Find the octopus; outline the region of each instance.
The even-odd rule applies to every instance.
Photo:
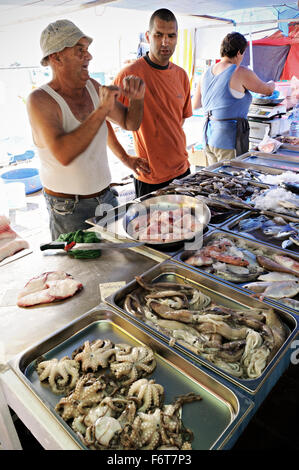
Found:
[[[90,373],[83,376],[79,379],[73,392],[71,392],[68,396],[61,398],[61,399],[54,408],[65,421],[77,418],[81,415],[86,415],[91,407],[95,404],[98,404],[107,394],[106,390],[107,382],[101,378],[103,377],[96,378],[93,374]]]
[[[89,370],[96,372],[100,366],[102,368],[107,368],[112,359],[111,358],[115,355],[115,351],[113,343],[109,340],[103,340],[99,339],[91,343],[87,340],[84,344],[83,350],[81,352],[75,351],[73,354],[74,360],[81,364],[82,371],[86,372]]]
[[[58,394],[64,394],[74,388],[79,378],[79,370],[80,366],[76,361],[72,360],[67,356],[66,356],[59,360],[56,358],[40,362],[37,366],[37,373],[39,377],[40,382],[49,384],[53,393]]]
[[[72,429],[87,448],[97,450],[163,449],[190,450],[193,433],[184,426],[181,419],[182,404],[202,399],[200,396],[192,393],[179,397],[171,404],[164,405],[164,387],[152,378],[144,378],[156,368],[156,361],[152,349],[146,346],[133,346],[121,343],[114,346],[114,362],[110,361],[110,355],[103,361],[107,366],[107,370],[95,373],[80,371],[80,361],[73,359],[63,358],[62,362],[69,360],[74,363],[78,373],[84,373],[78,379],[73,389],[57,403],[55,410]],[[86,342],[81,347],[73,352],[74,358],[83,352],[86,346],[97,344]],[[107,341],[101,341],[108,351],[112,343]],[[55,364],[58,360],[52,360]]]
[[[116,352],[115,357],[115,361],[110,365],[110,369],[117,379],[127,378],[122,383],[122,385],[129,385],[139,378],[147,374],[149,374],[156,368],[156,362],[153,351],[149,348],[145,346],[137,346],[133,347],[126,344],[115,345]]]
[[[192,312],[185,313],[191,307],[194,313],[207,307],[211,303],[211,298],[198,289],[190,285],[173,282],[160,282],[148,283],[140,277],[136,275],[136,280],[139,287],[136,291],[129,293],[124,300],[124,309],[129,313],[135,317],[142,319],[145,313],[144,304],[160,316],[160,317],[174,320],[179,319],[183,321],[185,315],[187,323],[192,321]],[[156,319],[154,315],[153,320]]]
[[[191,449],[190,441],[194,438],[192,432],[184,427],[180,417],[181,407],[183,403],[190,402],[197,400],[201,400],[201,396],[191,393],[177,398],[173,404],[164,406],[163,409],[157,408],[152,412],[145,413],[139,411],[132,424],[125,427],[121,435],[121,442],[124,449],[133,449],[152,450],[160,446],[173,446],[177,449]]]
[[[93,426],[87,428],[86,433],[84,440],[85,444],[89,446],[93,445],[97,448],[102,448],[99,446],[103,446],[103,448],[108,448],[111,440],[115,435],[121,431],[121,426],[118,420],[112,417],[105,416],[98,419]]]
[[[102,401],[96,408],[98,410],[102,407],[102,414],[93,413],[92,423],[85,429],[85,432],[80,434],[80,437],[84,444],[91,448],[96,449],[120,448],[119,445],[119,441],[120,433],[127,424],[131,424],[134,420],[137,408],[134,398],[126,398],[121,396],[118,398],[105,397]],[[85,425],[88,421],[88,415],[84,420]]]
[[[139,305],[133,305],[142,315],[144,322],[169,337],[169,346],[179,344],[221,369],[233,376],[244,379],[254,379],[259,377],[285,341],[287,333],[284,325],[273,309],[246,309],[234,310],[214,303],[209,297],[192,287],[177,283],[157,282],[149,283],[140,278],[136,278],[139,287],[138,296]],[[210,251],[223,247],[230,246],[230,240],[222,239]],[[276,287],[277,294],[282,291],[283,283],[279,282],[281,288]],[[299,283],[292,280],[297,292]],[[177,289],[177,300],[174,295],[176,285],[181,287]],[[180,302],[185,302],[185,296],[188,302],[186,306]],[[195,303],[196,307],[190,304],[191,298]],[[256,284],[260,287],[264,283],[258,282]],[[289,260],[284,260],[285,264],[290,264]],[[286,295],[291,296],[289,289]],[[260,338],[256,342],[251,339]],[[144,291],[139,291],[141,286]]]
[[[128,396],[134,396],[136,395],[138,399],[142,404],[138,409],[139,412],[144,412],[154,407],[159,407],[164,395],[164,389],[162,385],[155,383],[155,380],[151,379],[152,380],[144,379],[139,379],[133,383],[130,387],[128,392]]]

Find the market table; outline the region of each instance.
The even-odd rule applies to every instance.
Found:
[[[0,268],[0,294],[2,298],[0,310],[0,418],[0,445],[7,449],[22,449],[7,406],[12,408],[27,427],[45,449],[75,449],[79,448],[40,401],[6,364],[14,356],[45,338],[88,311],[100,303],[102,299],[100,286],[109,282],[128,282],[163,259],[150,253],[145,256],[138,249],[112,250],[103,250],[100,258],[89,260],[76,260],[67,255],[46,255],[39,251],[38,243],[32,243],[33,252],[1,267]],[[73,297],[64,301],[53,304],[20,309],[17,305],[17,295],[31,278],[44,272],[61,270],[71,274],[75,279],[81,281],[83,285],[83,289]]]

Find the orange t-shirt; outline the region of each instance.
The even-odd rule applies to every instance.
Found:
[[[182,127],[182,120],[193,115],[190,96],[190,85],[188,77],[184,69],[170,62],[167,69],[154,68],[142,57],[123,69],[117,76],[114,83],[121,86],[123,78],[129,75],[137,76],[143,79],[146,85],[143,120],[139,129],[133,132],[134,144],[136,155],[149,161],[151,173],[138,175],[138,179],[148,184],[159,184],[179,176],[189,169],[188,154],[186,148],[186,137]],[[128,106],[128,102],[124,96],[119,99],[124,104]]]

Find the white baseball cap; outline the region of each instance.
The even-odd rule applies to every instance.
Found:
[[[62,19],[55,22],[51,23],[42,31],[40,41],[40,45],[42,50],[43,56],[41,60],[41,65],[45,66],[48,65],[46,60],[49,55],[53,53],[62,51],[65,47],[73,47],[83,36],[89,41],[89,45],[93,40],[93,39],[86,35],[72,22],[68,20]]]

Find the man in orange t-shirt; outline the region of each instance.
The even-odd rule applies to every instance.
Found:
[[[169,61],[176,47],[178,30],[177,21],[173,13],[166,9],[160,9],[153,13],[150,20],[149,29],[146,33],[146,38],[150,45],[150,49],[146,56],[142,57],[120,71],[113,83],[120,85],[125,77],[132,75],[142,78],[146,84],[143,119],[139,130],[133,132],[135,150],[137,157],[144,159],[143,166],[136,165],[134,182],[137,197],[141,196],[166,186],[174,179],[186,176],[190,173],[185,133],[182,128],[185,118],[192,116],[192,108],[190,96],[190,83],[186,72],[180,67]],[[125,104],[127,99],[121,96],[121,101]]]

